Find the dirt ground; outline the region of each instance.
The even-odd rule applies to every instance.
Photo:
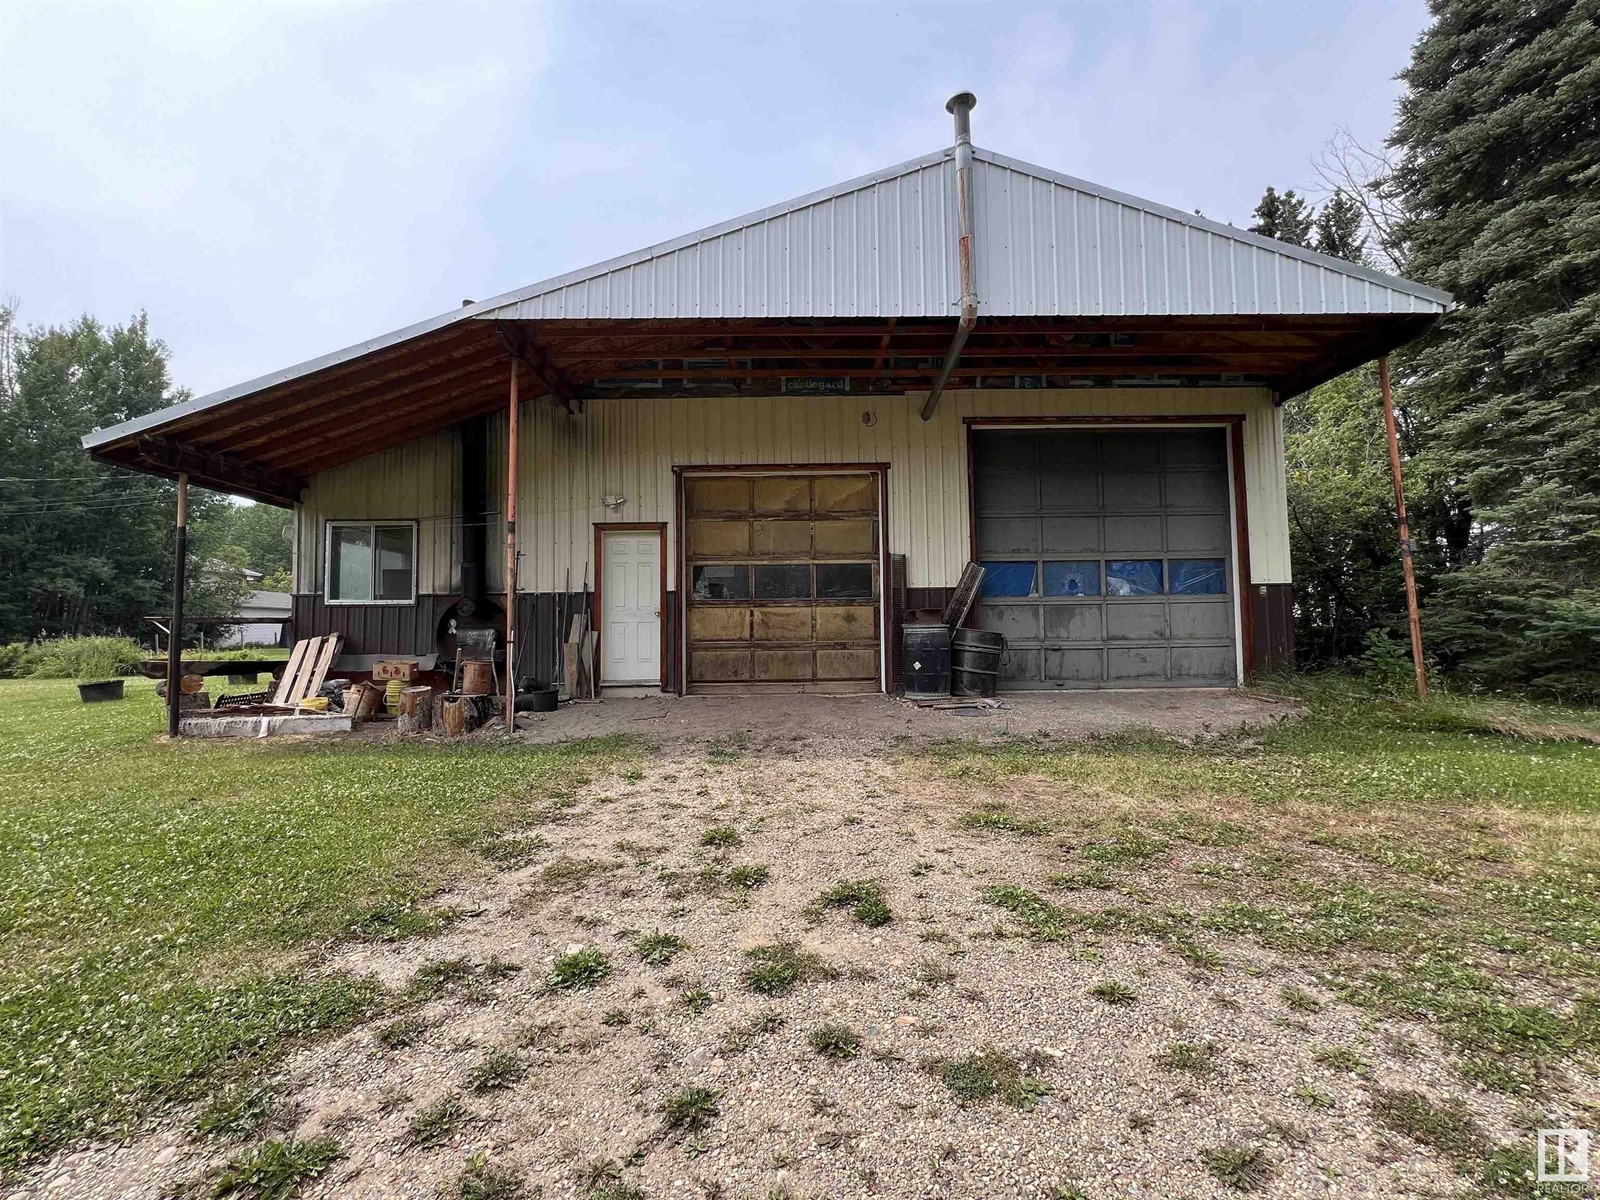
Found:
[[[1234,1195],[1200,1160],[1215,1148],[1258,1146],[1272,1165],[1266,1197],[1438,1197],[1462,1195],[1457,1177],[1427,1152],[1376,1127],[1367,1102],[1372,1087],[1399,1086],[1442,1094],[1459,1082],[1430,1033],[1345,1007],[1317,986],[1309,964],[1224,940],[1220,968],[1196,966],[1171,945],[1113,934],[1031,942],[983,894],[993,884],[1040,889],[1065,864],[1058,840],[960,825],[960,815],[997,797],[887,749],[904,736],[1082,734],[1151,725],[1185,735],[1280,719],[1286,706],[1243,694],[1152,693],[1024,699],[985,715],[916,712],[887,699],[623,700],[571,710],[534,727],[532,738],[642,732],[662,744],[655,756],[529,814],[506,870],[488,866],[437,901],[462,917],[436,938],[336,947],[324,967],[369,973],[398,988],[438,962],[434,995],[414,1010],[414,1044],[391,1049],[379,1035],[392,1016],[295,1054],[282,1073],[278,1131],[338,1137],[342,1153],[306,1197],[455,1197],[462,1168],[476,1151],[525,1180],[524,1196],[700,1200],[846,1197],[1213,1198]],[[162,1197],[228,1155],[192,1133],[189,1112],[123,1146],[99,1145],[56,1158],[17,1194],[56,1197]],[[786,995],[757,994],[745,979],[752,948],[793,943],[811,969]],[[961,1098],[944,1081],[947,1064],[987,1050],[1014,1068],[1011,1095]],[[866,879],[880,883],[893,920],[875,927],[815,902],[835,882]],[[586,948],[606,955],[606,973],[591,987],[551,987],[555,959]],[[667,1102],[685,1088],[708,1088],[717,1110],[696,1130],[671,1127]],[[1022,779],[1002,798],[1029,805],[1092,806],[1095,800]],[[830,1058],[813,1048],[811,1037],[825,1024],[847,1025],[860,1042],[854,1055]],[[517,1057],[502,1086],[475,1091],[473,1073],[497,1047]],[[435,1145],[419,1146],[412,1125],[431,1105],[456,1101]],[[668,932],[686,944],[667,964],[640,961],[638,938]],[[1176,1067],[1161,1056],[1179,1042],[1204,1049],[1206,1069]],[[1364,1073],[1327,1065],[1329,1047],[1360,1053]],[[1315,997],[1321,1011],[1291,1011],[1281,997],[1288,986]],[[1492,1129],[1510,1125],[1504,1102],[1489,1097],[1480,1116]],[[1113,981],[1132,994],[1120,1004],[1090,994]],[[1228,851],[1184,846],[1174,854],[1226,857]],[[740,882],[739,867],[765,867],[759,883]],[[726,828],[725,845],[705,845],[707,829]]]
[[[1293,704],[1260,693],[1213,689],[1149,689],[1111,692],[1062,692],[1006,695],[995,709],[944,709],[923,707],[883,694],[852,696],[784,695],[609,698],[599,703],[567,705],[551,715],[524,714],[519,720],[525,737],[542,742],[622,733],[662,740],[722,738],[742,734],[760,741],[773,739],[831,744],[843,741],[880,748],[945,738],[999,739],[1043,735],[1063,739],[1086,738],[1141,729],[1178,737],[1201,736],[1268,724],[1293,714]]]

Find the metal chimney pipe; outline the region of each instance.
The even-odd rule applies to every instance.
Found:
[[[973,261],[972,152],[970,114],[977,98],[969,91],[951,96],[945,107],[954,117],[958,231],[958,257],[961,293],[959,300],[960,314],[957,328],[938,376],[921,410],[921,419],[925,422],[931,419],[968,338],[977,321],[979,301],[975,291]]]

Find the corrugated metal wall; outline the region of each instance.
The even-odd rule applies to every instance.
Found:
[[[296,593],[322,592],[326,521],[341,519],[386,518],[418,520],[419,594],[454,592],[457,578],[459,517],[459,444],[454,430],[425,437],[313,476],[296,510],[294,579]],[[503,439],[497,459],[504,461]]]
[[[1281,415],[1264,389],[1142,389],[949,392],[932,422],[919,420],[920,395],[590,400],[586,415],[574,419],[546,399],[524,406],[521,428],[519,543],[523,555],[520,590],[546,592],[580,588],[592,577],[595,522],[662,522],[675,527],[674,465],[889,463],[891,550],[908,556],[908,587],[952,587],[968,557],[970,541],[965,417],[1205,415],[1244,413],[1245,476],[1249,498],[1250,555],[1254,582],[1290,581]],[[314,480],[300,509],[301,546],[316,546],[312,569],[297,574],[297,591],[320,588],[322,522],[333,517],[405,517],[454,512],[458,490],[455,438],[443,434],[328,472]],[[420,592],[453,590],[454,528],[449,521],[424,521]],[[490,422],[491,507],[499,509],[504,491],[505,417]],[[503,589],[503,535],[491,526],[489,538],[490,589]],[[668,588],[677,587],[670,553]]]

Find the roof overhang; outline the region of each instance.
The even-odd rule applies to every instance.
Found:
[[[554,395],[573,408],[598,397],[760,396],[830,391],[864,396],[927,391],[938,372],[956,322],[953,318],[461,321],[253,386],[203,398],[88,436],[84,444],[100,460],[172,478],[183,472],[198,484],[272,503],[291,504],[309,476],[503,407],[514,361],[524,397]],[[974,330],[951,379],[950,388],[1068,388],[1098,386],[1241,386],[1270,388],[1284,399],[1410,341],[1434,319],[1433,314],[1400,314],[1126,317],[985,317]]]

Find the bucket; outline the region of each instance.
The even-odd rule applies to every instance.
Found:
[[[405,681],[399,678],[389,678],[385,684],[384,705],[389,714],[397,716],[400,706],[400,697],[406,686]]]
[[[1000,662],[1005,646],[1005,640],[1002,634],[979,630],[959,629],[953,633],[951,651],[953,694],[960,696],[994,697],[997,690]]]
[[[939,624],[906,624],[903,628],[902,660],[904,665],[904,692],[908,699],[926,699],[947,697],[950,693],[951,644],[949,627]]]
[[[460,694],[467,695],[489,695],[493,689],[493,664],[486,660],[467,660],[462,663]]]

